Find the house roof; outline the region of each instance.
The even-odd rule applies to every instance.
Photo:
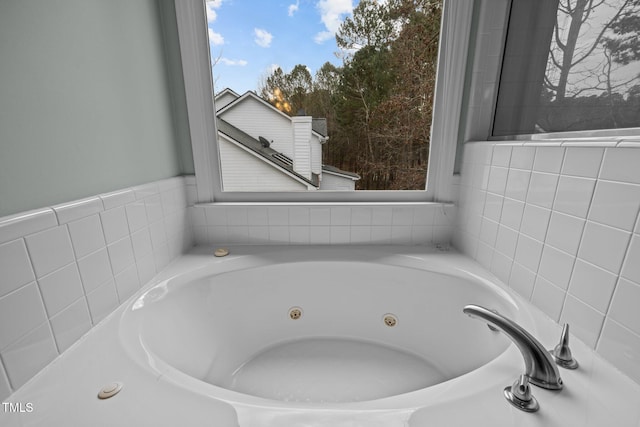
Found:
[[[326,165],[322,165],[323,174],[324,173],[326,173],[338,175],[349,178],[355,181],[359,180],[361,177],[357,174],[355,173],[342,170],[334,166]]]
[[[291,117],[276,108],[271,104],[252,91],[247,91],[245,93],[221,108],[216,113],[217,115],[221,115],[238,105],[248,98],[252,98],[262,103],[264,106],[269,108],[291,121]],[[321,141],[322,144],[327,141],[326,119],[314,119],[312,121],[312,131]],[[320,123],[314,124],[314,120],[318,120],[320,121],[325,120],[324,126]],[[222,95],[227,89],[221,93],[218,96]],[[231,93],[235,94],[236,93],[229,89]]]
[[[292,159],[281,153],[265,145],[251,136],[222,119],[217,116],[217,130],[239,144],[262,157],[266,161],[278,168],[283,170],[287,173],[295,178],[315,187],[319,187],[319,177],[315,174],[312,175],[312,181],[302,175],[294,171]]]
[[[230,88],[225,88],[214,97],[217,98],[225,94],[229,94],[236,98],[238,98],[241,96]]]

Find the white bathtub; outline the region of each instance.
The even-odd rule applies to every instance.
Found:
[[[446,255],[436,253],[419,256],[394,255],[378,250],[328,247],[280,250],[220,259],[194,271],[188,271],[156,284],[128,306],[120,320],[120,335],[128,354],[146,369],[194,392],[233,403],[237,407],[249,406],[307,409],[331,408],[358,409],[415,407],[431,397],[469,392],[469,383],[481,388],[483,381],[475,382],[473,376],[482,376],[483,367],[500,357],[511,344],[502,334],[488,330],[486,325],[463,314],[461,309],[467,304],[478,304],[496,310],[527,328],[532,326],[531,319],[512,297],[497,285],[448,260]],[[302,315],[291,319],[292,308]]]
[[[234,247],[226,258],[213,258],[211,248],[196,248],[168,266],[133,297],[7,400],[33,406],[32,413],[0,413],[1,426],[123,425],[249,427],[402,427],[460,426],[493,427],[600,427],[604,425],[640,427],[640,386],[624,376],[576,338],[571,347],[581,366],[575,371],[560,369],[565,388],[560,392],[531,387],[541,410],[532,414],[516,409],[503,398],[503,389],[524,372],[522,354],[503,334],[490,331],[481,321],[463,316],[461,307],[472,302],[496,309],[521,324],[548,348],[557,343],[561,327],[497,282],[492,275],[464,255],[421,247]],[[116,381],[123,385],[121,392],[108,400],[97,399],[98,391]],[[397,316],[397,326],[387,327],[382,319],[387,312]],[[293,305],[302,308],[302,318],[293,320],[287,315]]]

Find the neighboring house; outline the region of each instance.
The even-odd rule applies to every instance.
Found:
[[[251,91],[241,96],[228,88],[216,95],[215,100],[222,180],[224,191],[303,191],[326,190],[354,190],[356,181],[360,179],[357,174],[341,170],[332,166],[322,165],[322,146],[328,142],[326,119],[315,119],[310,116],[297,116],[291,117],[283,113]]]

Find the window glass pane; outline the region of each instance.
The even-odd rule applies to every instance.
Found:
[[[216,106],[223,191],[425,190],[442,6],[442,0],[293,0],[285,3],[212,0],[206,2]]]
[[[640,0],[542,0],[533,2],[529,0],[513,0],[505,50],[493,131],[494,136],[640,127]]]

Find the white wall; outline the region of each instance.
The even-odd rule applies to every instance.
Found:
[[[264,137],[271,142],[272,140],[271,148],[284,154],[293,159],[294,155],[293,148],[293,135],[291,127],[291,119],[266,106],[260,101],[250,97],[230,107],[219,115],[221,118],[256,139],[260,136]]]
[[[307,191],[307,186],[294,178],[278,170],[266,162],[255,155],[231,142],[227,141],[223,135],[218,137],[223,187],[224,191]]]
[[[165,46],[161,21],[161,8],[156,0],[116,1],[85,0],[61,0],[52,4],[35,1],[0,1],[0,142],[0,216],[76,199],[111,190],[178,175],[183,172],[181,157],[190,153],[174,136],[189,137],[187,132],[175,130],[172,100],[179,104],[170,89],[171,81],[165,61]]]

